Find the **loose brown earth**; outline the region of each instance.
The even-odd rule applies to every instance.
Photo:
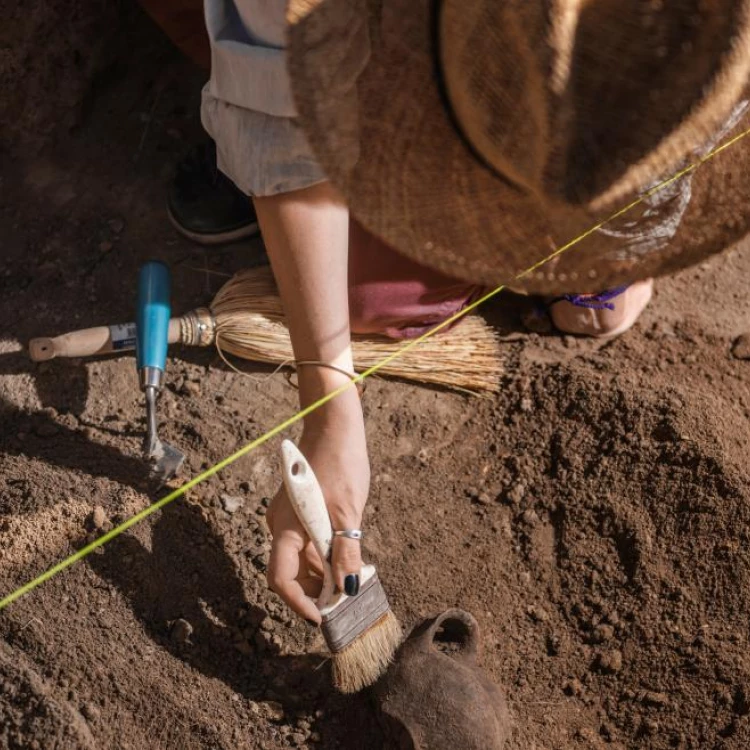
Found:
[[[515,721],[512,750],[647,749],[738,750],[750,744],[750,555],[750,440],[750,362],[731,356],[732,342],[750,327],[750,252],[735,247],[722,257],[660,284],[655,301],[635,330],[609,345],[528,333],[506,347],[507,368],[500,397],[483,399],[388,381],[372,382],[365,401],[374,480],[366,521],[366,553],[382,573],[395,611],[407,626],[453,605],[472,611],[484,630],[484,668],[506,688]],[[228,274],[258,258],[258,243],[208,253],[178,239],[163,217],[164,185],[178,157],[199,136],[196,114],[201,76],[180,60],[138,14],[126,13],[115,64],[99,81],[82,117],[65,117],[43,150],[16,147],[3,157],[0,280],[0,416],[0,593],[5,594],[155,499],[137,455],[144,420],[131,357],[31,365],[23,351],[29,337],[132,318],[136,269],[148,257],[164,258],[173,268],[176,310],[208,301]],[[244,459],[0,614],[0,748],[381,748],[385,741],[368,698],[332,695],[321,639],[268,592],[263,575],[269,547],[262,516],[279,479],[276,443]],[[230,371],[211,351],[174,350],[162,405],[165,437],[188,453],[186,474],[194,474],[293,413],[296,398],[283,377],[250,366],[248,376]],[[522,331],[523,303],[506,297],[489,312],[503,331]],[[226,512],[227,498],[240,500],[238,510]]]

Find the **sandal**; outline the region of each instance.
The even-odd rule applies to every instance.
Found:
[[[569,294],[554,298],[547,302],[550,315],[555,326],[565,333],[602,338],[610,338],[620,335],[632,327],[650,301],[653,290],[653,278],[601,292],[597,294]]]

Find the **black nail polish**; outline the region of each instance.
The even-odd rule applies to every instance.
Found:
[[[344,584],[344,590],[347,596],[355,596],[358,594],[360,586],[359,576],[356,574],[350,574],[345,577]]]

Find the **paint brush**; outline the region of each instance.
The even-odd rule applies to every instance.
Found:
[[[297,447],[287,439],[281,446],[284,482],[290,502],[323,562],[324,575],[322,591],[316,602],[322,616],[321,629],[332,655],[334,685],[343,693],[354,693],[374,683],[388,667],[401,640],[401,627],[390,607],[374,566],[366,564],[360,573],[361,587],[357,596],[349,597],[336,590],[330,560],[333,531],[322,491],[311,467]]]

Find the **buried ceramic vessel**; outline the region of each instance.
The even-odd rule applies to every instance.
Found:
[[[489,680],[477,665],[480,643],[478,623],[472,615],[460,609],[451,609],[417,627],[400,649],[395,662],[375,689],[382,716],[382,722],[390,740],[389,747],[407,750],[502,750],[510,733],[511,724],[505,696],[499,687]]]

